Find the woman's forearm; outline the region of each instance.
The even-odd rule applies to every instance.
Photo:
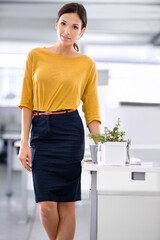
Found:
[[[32,120],[32,117],[33,111],[26,107],[23,107],[22,110],[22,120],[21,124],[22,122],[21,135],[21,143],[28,143],[29,134]]]
[[[23,107],[22,110],[22,118],[21,125],[22,123],[21,134],[20,150],[19,153],[18,158],[21,162],[24,167],[29,171],[31,172],[32,164],[32,158],[30,146],[29,147],[28,141],[30,129],[31,124],[32,120],[32,117],[33,111],[26,107]]]
[[[87,126],[90,132],[90,133],[94,133],[97,134],[95,133],[101,134],[100,125],[99,121],[95,120],[94,120],[87,125],[89,126]],[[94,140],[95,144],[98,144],[98,142]]]

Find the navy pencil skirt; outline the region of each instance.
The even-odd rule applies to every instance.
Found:
[[[84,156],[85,147],[84,128],[82,120],[79,114],[77,109],[72,112],[68,112],[61,114],[43,115],[33,116],[31,126],[30,145],[32,157],[32,174],[33,184],[35,196],[35,202],[48,201],[65,202],[69,202],[81,200],[81,175],[82,169],[81,162]]]

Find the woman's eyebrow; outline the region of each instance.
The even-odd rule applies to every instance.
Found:
[[[66,21],[62,19],[62,21],[66,22]],[[78,24],[72,24],[75,25],[80,25]]]

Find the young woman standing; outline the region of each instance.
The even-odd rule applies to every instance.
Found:
[[[39,204],[41,222],[50,240],[71,240],[74,238],[76,222],[75,221],[75,201],[81,200],[81,162],[84,156],[85,147],[84,128],[83,123],[77,109],[80,104],[81,99],[83,103],[82,109],[86,120],[86,124],[90,132],[95,133],[100,133],[101,116],[100,115],[97,88],[97,74],[95,62],[89,56],[80,54],[76,41],[84,33],[87,23],[87,16],[85,8],[82,4],[74,3],[70,3],[65,5],[59,10],[56,22],[57,37],[58,37],[56,44],[48,48],[44,47],[31,49],[28,54],[24,73],[20,104],[18,106],[22,111],[22,127],[21,142],[19,154],[19,159],[24,167],[32,173],[35,197],[35,202]],[[31,133],[30,146],[28,142],[30,128],[32,124]]]

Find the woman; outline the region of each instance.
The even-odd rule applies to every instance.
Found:
[[[84,33],[87,23],[87,17],[85,8],[82,4],[74,3],[70,3],[65,5],[59,10],[56,22],[56,29],[58,38],[56,44],[48,48],[45,47],[32,49],[28,54],[24,73],[21,97],[20,103],[18,107],[22,110],[22,129],[19,159],[24,167],[32,173],[35,196],[35,201],[39,204],[41,222],[50,240],[69,240],[73,239],[75,232],[75,201],[81,200],[81,162],[84,156],[85,145],[84,130],[83,124],[77,109],[82,99],[83,104],[82,109],[85,116],[87,126],[90,132],[95,133],[100,133],[100,128],[101,120],[99,108],[97,89],[97,74],[95,62],[89,57],[79,53],[79,49],[75,41]],[[32,123],[30,146],[28,145],[29,132]]]

